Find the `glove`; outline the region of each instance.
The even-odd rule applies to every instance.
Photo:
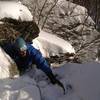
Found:
[[[65,89],[62,83],[57,79],[56,78],[53,74],[54,73],[50,73],[46,75],[49,77],[49,78],[52,84],[56,84],[62,88],[64,92],[65,95]]]
[[[54,73],[50,73],[46,75],[49,77],[49,78],[52,84],[56,84],[57,83],[57,79],[56,78],[53,74]]]

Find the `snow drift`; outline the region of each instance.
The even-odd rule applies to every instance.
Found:
[[[26,76],[27,77],[22,77],[14,80],[8,79],[4,80],[0,80],[0,99],[3,100],[41,100],[40,97],[40,95],[38,87],[37,87],[35,82],[34,79],[30,79],[30,78]]]
[[[39,37],[37,37],[37,38],[33,40],[33,46],[41,51],[42,55],[45,57],[49,58],[51,56],[57,56],[55,55],[60,56],[60,54],[67,53],[72,54],[70,53],[75,54],[75,51],[71,44],[67,41],[65,41],[65,40],[60,38],[55,35],[42,31],[41,31],[39,35]]]
[[[10,71],[9,70],[11,66],[11,62],[10,64],[11,59],[2,49],[0,46],[0,79],[7,78],[10,76]]]
[[[19,74],[17,68],[16,64],[14,62],[11,58],[6,52],[5,54],[5,52],[0,46],[0,79],[12,78],[13,77],[18,74]]]
[[[81,64],[76,64],[72,63],[66,64],[59,68],[54,68],[53,71],[56,74],[58,74],[58,78],[64,85],[66,89],[66,94],[64,95],[62,90],[59,86],[55,85],[52,85],[45,77],[44,73],[40,72],[42,71],[36,70],[36,71],[33,75],[33,79],[32,77],[30,78],[27,74],[19,78],[15,79],[10,79],[0,80],[0,99],[3,100],[39,100],[75,100],[99,100],[100,98],[100,78],[99,79],[100,74],[99,69],[100,71],[100,65],[99,63],[95,63],[89,62],[91,63]],[[71,84],[72,85],[72,89],[68,89],[66,88],[67,84]]]
[[[33,17],[31,13],[26,6],[22,5],[21,2],[16,2],[18,1],[14,2],[16,1],[0,1],[0,19],[7,17],[5,18],[11,18],[23,21],[32,21],[33,19]]]

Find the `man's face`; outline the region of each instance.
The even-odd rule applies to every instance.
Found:
[[[27,55],[27,51],[25,50],[20,50],[19,53],[22,57],[25,57]]]

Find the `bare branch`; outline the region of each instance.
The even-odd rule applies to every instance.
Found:
[[[43,29],[46,22],[50,13],[52,10],[56,5],[58,1],[59,0],[55,1],[55,3],[48,12],[46,17],[41,28],[42,29]]]
[[[45,1],[40,11],[38,22],[38,26],[41,18],[41,14],[46,4],[47,0],[45,0]]]

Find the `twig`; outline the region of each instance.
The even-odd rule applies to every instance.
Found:
[[[38,22],[38,26],[40,21],[41,17],[41,14],[44,8],[47,1],[48,0],[45,0],[45,1],[40,11]]]
[[[58,0],[55,2],[55,3],[48,12],[46,17],[41,28],[42,29],[43,29],[46,22],[48,18],[48,16],[52,10],[56,5],[58,1]]]

